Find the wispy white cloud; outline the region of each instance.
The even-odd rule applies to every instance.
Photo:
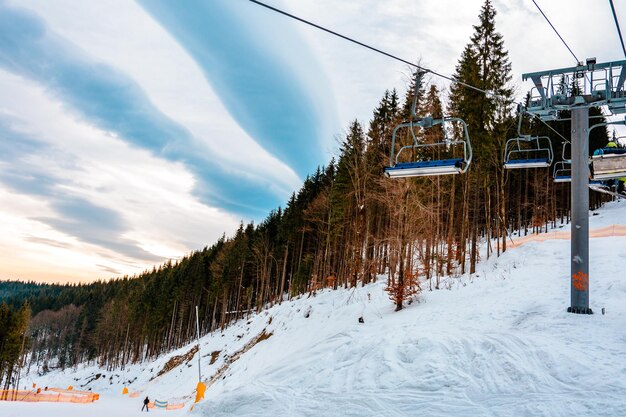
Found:
[[[188,0],[183,8],[169,1],[140,1],[145,9],[160,22],[163,26],[193,58],[231,115],[243,129],[268,151],[279,157],[303,177],[326,161],[320,147],[321,137],[330,136],[329,123],[335,124],[334,102],[320,67],[310,49],[301,39],[297,31],[289,24],[268,26],[260,16],[258,8],[247,2]],[[294,57],[296,51],[303,55]]]
[[[200,151],[213,156],[210,165],[221,164],[232,175],[240,175],[257,182],[283,198],[299,185],[300,180],[293,169],[258,145],[230,116],[193,59],[174,39],[137,4],[123,0],[112,0],[105,2],[82,2],[74,0],[60,0],[53,2],[41,2],[37,0],[19,1],[20,6],[32,9],[45,18],[53,29],[66,39],[104,62],[112,64],[135,81],[147,95],[155,107],[192,133]]]
[[[54,101],[37,85],[0,70],[0,89],[10,94],[0,96],[0,113],[3,127],[0,137],[0,185],[0,211],[8,218],[0,223],[0,277],[7,278],[18,272],[20,277],[36,278],[27,269],[36,263],[29,259],[36,254],[49,254],[37,259],[40,265],[48,265],[47,274],[41,275],[42,279],[50,275],[58,278],[80,255],[93,261],[82,272],[83,278],[102,277],[102,271],[93,267],[98,263],[129,274],[139,272],[157,262],[181,256],[189,250],[202,248],[225,232],[236,230],[238,218],[228,213],[202,204],[194,197],[194,177],[183,164],[165,161],[72,117],[59,102]],[[31,124],[27,122],[38,118],[41,123]],[[19,106],[11,97],[21,97]],[[67,259],[60,265],[54,264],[58,259]],[[3,110],[12,105],[11,114]],[[84,266],[84,260],[77,263]]]
[[[159,156],[186,164],[194,173],[198,181],[196,192],[207,204],[227,208],[242,214],[259,216],[282,200],[271,194],[272,188],[262,186],[266,181],[238,181],[235,175],[246,172],[240,167],[232,168],[214,156],[211,147],[204,146],[184,127],[157,109],[136,82],[116,68],[93,58],[57,35],[35,13],[2,5],[0,9],[0,64],[8,70],[42,84],[71,110],[99,128],[107,130],[133,145],[147,149]],[[286,193],[279,195],[284,198]]]

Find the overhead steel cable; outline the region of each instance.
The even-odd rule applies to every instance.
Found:
[[[622,35],[618,20],[616,14],[615,8],[613,2],[613,0],[609,0],[609,1],[614,19],[617,30],[620,39],[621,45],[625,56],[626,58],[626,49]]]
[[[569,46],[565,41],[557,30],[540,7],[536,2],[537,1],[533,0],[532,1],[545,19],[548,23],[571,54],[575,59],[576,63],[577,65],[580,61]]]
[[[421,70],[432,74],[450,81],[468,88],[497,98],[501,97],[496,93],[476,87],[458,80],[451,76],[447,76],[427,68],[423,67],[411,62],[354,39],[327,28],[274,7],[257,0],[248,0],[251,2],[266,8],[283,15],[311,26],[366,48],[396,60]]]
[[[451,76],[447,76],[404,59],[384,51],[322,26],[305,19],[269,5],[258,0],[248,0],[251,2],[258,5],[280,14],[328,33],[368,49],[403,63],[410,66],[429,73],[470,89],[501,100],[503,97],[497,93],[479,88],[458,80]],[[560,137],[567,141],[560,133],[547,124],[544,120],[533,114],[537,118]]]
[[[576,62],[576,66],[582,63],[574,53],[572,50],[551,22],[546,15],[542,10],[535,0],[532,0],[535,5],[547,22],[551,27],[565,46],[574,58]],[[585,74],[585,79],[591,84],[591,80],[587,74]]]

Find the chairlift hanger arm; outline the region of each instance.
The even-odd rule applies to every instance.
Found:
[[[596,128],[605,126],[614,125],[626,125],[626,117],[625,120],[617,121],[612,121],[600,123],[591,126],[588,130],[588,139],[592,130]]]

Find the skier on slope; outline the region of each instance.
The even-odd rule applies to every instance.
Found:
[[[148,409],[149,399],[147,395],[143,402],[143,405],[141,411],[145,410],[144,409],[144,407],[147,413],[150,410]]]

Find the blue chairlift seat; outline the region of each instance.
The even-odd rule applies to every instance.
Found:
[[[571,160],[562,160],[555,163],[554,168],[553,175],[553,179],[555,183],[571,183],[572,180],[571,175]]]
[[[472,150],[466,123],[460,118],[445,118],[441,119],[423,118],[396,126],[392,135],[391,152],[389,166],[383,168],[384,174],[390,178],[414,177],[459,174],[465,173],[469,167],[472,157]],[[444,123],[457,123],[461,125],[463,137],[458,140],[448,140],[445,136],[445,127],[442,127],[444,134],[444,140],[440,142],[424,143],[419,142],[413,131],[414,125],[426,128],[439,124],[444,126]],[[397,132],[402,129],[408,130],[413,138],[413,144],[403,146],[396,152],[396,138]],[[438,159],[432,156],[425,157],[437,148],[446,150],[454,155],[458,154],[463,156],[458,158]],[[399,155],[406,155],[406,151],[417,152],[419,156],[417,160],[406,161],[406,157],[402,160]]]
[[[551,162],[549,158],[534,158],[530,159],[521,159],[511,160],[507,161],[504,165],[506,169],[531,168],[549,167]]]
[[[391,178],[398,177],[414,177],[435,175],[456,174],[461,173],[465,167],[466,163],[463,158],[454,158],[450,159],[424,161],[406,162],[400,162],[395,164],[394,166],[384,167],[384,172],[386,176]]]
[[[562,159],[554,164],[553,175],[553,179],[555,183],[571,183],[571,154],[568,158],[566,150],[569,144],[570,148],[572,144],[568,141],[564,141],[562,145]]]

